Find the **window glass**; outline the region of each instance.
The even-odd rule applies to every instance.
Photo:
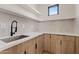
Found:
[[[57,3],[56,5],[50,6],[48,8],[48,16],[55,15],[55,14],[59,14],[59,5]]]

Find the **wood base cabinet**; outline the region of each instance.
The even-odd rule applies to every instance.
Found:
[[[66,35],[61,35],[55,34],[57,35],[53,34],[43,34],[45,35],[41,35],[37,37],[31,39],[22,43],[10,48],[5,50],[1,52],[0,53],[3,54],[42,54],[44,50],[45,51],[49,53],[58,54],[72,54],[76,53],[74,52],[79,53],[79,37],[70,36]]]
[[[51,51],[52,53],[63,54],[71,54],[75,53],[75,49],[74,51],[75,47],[75,42],[74,44],[75,40],[75,37],[71,36],[58,35],[51,35]]]

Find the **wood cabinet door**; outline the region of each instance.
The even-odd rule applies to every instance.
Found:
[[[27,45],[26,42],[24,42],[18,45],[17,46],[17,54],[25,54]]]
[[[27,43],[27,49],[26,50],[27,54],[35,54],[36,53],[35,48],[35,39],[31,39],[33,40],[29,40]]]
[[[36,38],[36,42],[37,46],[36,53],[39,54],[43,53],[44,45],[44,35],[41,35]]]
[[[17,46],[17,50],[18,54],[35,54],[36,53],[35,48],[35,38],[30,40],[29,40],[18,45]]]
[[[50,34],[45,34],[44,37],[44,51],[48,52],[52,52],[50,50],[50,42],[51,44],[50,39]]]
[[[0,53],[1,54],[17,54],[17,47],[15,46],[10,48],[9,48],[1,52]]]
[[[79,37],[76,37],[76,50],[75,48],[76,54],[79,54]]]
[[[60,54],[61,52],[61,48],[62,46],[61,47],[62,43],[61,40],[62,42],[62,36],[56,35],[51,35],[51,53]]]
[[[74,51],[75,47],[74,49],[75,43],[75,39],[74,41],[75,37],[69,36],[63,36],[62,43],[62,53],[67,54],[72,54],[76,51]]]

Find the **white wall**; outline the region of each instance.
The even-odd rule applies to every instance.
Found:
[[[38,8],[37,8],[44,17],[40,16],[37,17],[41,18],[41,21],[54,20],[58,20],[71,18],[75,18],[75,4],[59,4],[59,15],[48,16],[48,6],[51,6],[48,4],[43,4],[41,5],[42,4],[38,5]],[[43,19],[42,20],[42,18],[43,18]]]
[[[76,7],[76,19],[74,21],[74,33],[79,34],[79,4],[77,4]]]
[[[20,34],[30,32],[39,32],[37,31],[44,32],[48,32],[61,33],[79,33],[78,30],[79,32],[79,18],[78,18],[75,20],[70,19],[66,20],[61,20],[47,21],[48,22],[44,21],[46,22],[41,22],[39,23],[30,19],[26,18],[18,17],[20,16],[16,16],[9,14],[5,14],[7,13],[0,12],[0,37],[9,36],[10,36],[11,23],[13,20],[17,20],[18,24],[18,32],[15,34]],[[77,18],[79,16],[79,12],[78,14],[79,10],[79,5],[75,8],[77,8]],[[53,19],[52,17],[51,19]]]
[[[38,31],[37,26],[38,28],[38,25],[36,21],[31,20],[27,18],[24,18],[16,16],[9,14],[11,15],[7,14],[6,14],[2,12],[0,12],[0,37],[10,36],[10,33],[11,29],[10,31],[11,27],[11,23],[14,19],[15,20],[18,22],[18,27],[16,35],[17,34],[21,34],[29,32],[33,32]]]
[[[60,33],[75,33],[73,32],[73,28],[74,24],[73,26],[73,20],[59,20],[57,21],[53,21],[43,22],[39,23],[40,27],[39,25],[40,32],[47,32]]]
[[[75,33],[75,29],[78,31],[79,30],[79,25],[78,24],[79,24],[79,22],[77,22],[77,21],[79,21],[79,20],[76,21],[77,23],[75,23],[75,19],[70,19],[70,18],[75,18],[76,17],[76,9],[75,9],[76,8],[76,5],[75,4],[60,4],[59,8],[60,7],[60,14],[59,15],[54,15],[54,16],[48,16],[48,6],[50,6],[49,4],[44,4],[44,5],[37,5],[39,6],[38,9],[44,17],[43,17],[44,19],[43,20],[46,20],[46,18],[48,18],[48,20],[51,20],[51,21],[47,21],[47,22],[45,21],[45,22],[41,22],[39,23],[39,28],[41,32],[54,32],[54,33]],[[77,11],[79,11],[79,7],[77,7],[78,9]],[[47,17],[45,18],[45,17]],[[66,18],[67,18],[67,19]],[[41,19],[42,20],[42,19]],[[76,27],[76,28],[75,28]],[[78,29],[77,29],[78,28]]]

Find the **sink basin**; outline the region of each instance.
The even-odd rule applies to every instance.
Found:
[[[14,41],[19,40],[26,37],[30,37],[26,35],[20,35],[18,36],[14,36],[9,38],[1,39],[3,42],[8,43]]]

